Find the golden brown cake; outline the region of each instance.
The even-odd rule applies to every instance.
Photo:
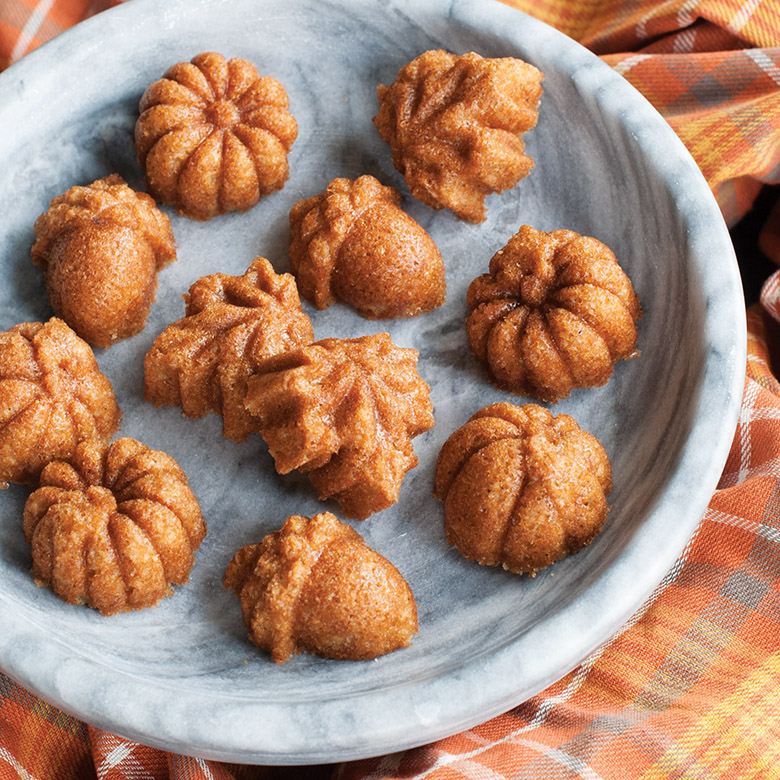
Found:
[[[492,381],[502,389],[554,402],[569,395],[573,388],[600,386],[607,382],[617,360],[636,357],[637,321],[641,314],[640,300],[611,250],[598,240],[566,230],[545,233],[524,225],[490,261],[489,272],[476,278],[468,288],[467,299],[469,314],[466,324],[472,352],[485,365]]]
[[[294,279],[290,274],[277,275],[268,260],[259,256],[242,276],[215,274],[201,278],[192,285],[186,297],[186,316],[166,328],[157,338],[144,359],[146,400],[158,406],[169,405],[181,406],[186,416],[198,418],[214,412],[223,416],[223,435],[235,441],[243,441],[255,428],[243,405],[247,379],[262,358],[312,342],[314,338],[310,320],[302,311]]]
[[[176,259],[175,242],[168,217],[159,210],[149,195],[131,190],[120,176],[115,174],[98,180],[87,186],[76,186],[52,200],[48,210],[35,221],[36,238],[31,251],[32,262],[44,270],[45,285],[54,313],[66,322],[85,340],[97,347],[108,347],[116,341],[135,335],[143,328],[157,289],[157,271]]]
[[[563,413],[555,417],[547,410],[535,404],[521,406],[499,403],[485,407],[451,435],[440,450],[435,475],[435,496],[443,501],[447,540],[468,559],[487,565],[500,565],[512,572],[534,574],[545,566],[576,552],[595,538],[605,521],[608,510],[606,495],[611,489],[611,467],[604,449],[594,436],[581,429],[573,418]]]
[[[354,307],[363,317],[374,319],[409,317],[437,308],[444,302],[446,290],[444,265],[440,252],[426,231],[400,208],[401,198],[396,189],[384,186],[372,176],[365,175],[354,180],[338,178],[331,181],[324,193],[296,202],[290,213],[291,236],[290,257],[301,295],[322,310],[338,300]]]
[[[260,362],[257,373],[249,379],[245,408],[256,417],[257,429],[267,443],[278,473],[285,474],[296,469],[307,473],[321,500],[332,497],[338,500],[346,516],[363,519],[397,501],[405,472],[417,465],[411,439],[432,427],[434,421],[428,387],[416,370],[418,351],[395,346],[387,333],[352,339],[326,339]]]
[[[53,318],[44,324],[36,322],[19,324],[0,334],[0,487],[7,487],[7,482],[35,485],[42,469],[51,459],[69,459],[81,439],[93,439],[107,443],[120,425],[121,414],[110,381],[100,372],[91,347],[60,319]]]
[[[187,583],[194,560],[193,554],[207,533],[200,508],[183,471],[172,457],[129,438],[120,438],[108,446],[93,440],[80,443],[71,462],[51,461],[41,473],[40,487],[31,494],[24,508],[23,525],[25,538],[31,545],[34,578],[70,604],[86,604],[105,615],[151,607],[173,591],[171,585]]]
[[[207,52],[198,55],[189,62],[178,63],[147,88],[139,102],[140,115],[135,127],[135,144],[139,164],[144,171],[148,190],[159,201],[172,205],[183,215],[205,221],[221,213],[249,210],[263,197],[282,188],[289,177],[287,156],[297,136],[297,123],[289,111],[289,100],[284,88],[274,77],[260,76],[254,65],[240,57],[228,60],[218,53]]]
[[[513,188],[533,167],[533,160],[527,155],[522,135],[536,126],[543,74],[532,65],[515,58],[484,58],[473,52],[458,56],[442,50],[431,50],[423,53],[402,68],[393,84],[378,86],[379,112],[373,121],[381,136],[390,146],[395,167],[403,175],[412,194],[434,209],[449,208],[461,219],[477,223],[485,219],[485,196]]]
[[[311,518],[290,516],[281,529],[268,535],[258,544],[250,544],[238,550],[228,566],[224,582],[240,599],[244,623],[250,632],[249,637],[254,644],[269,651],[277,664],[285,663],[293,653],[307,652],[334,659],[351,660],[368,660],[409,645],[418,628],[416,604],[409,586],[397,569],[385,558],[367,546],[356,531],[326,511]]]

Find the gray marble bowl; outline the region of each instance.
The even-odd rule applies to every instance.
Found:
[[[144,332],[96,355],[114,385],[124,414],[121,432],[171,453],[189,475],[210,527],[190,582],[156,608],[106,619],[86,608],[68,606],[31,581],[29,550],[21,535],[21,512],[28,490],[13,486],[0,496],[0,668],[30,689],[89,723],[168,750],[251,763],[305,763],[357,758],[420,744],[478,723],[523,701],[572,669],[630,618],[675,562],[701,518],[722,469],[736,423],[744,377],[745,331],[740,282],[729,236],[704,179],[667,124],[636,91],[595,57],[558,32],[493,0],[392,0],[166,0],[134,0],[62,35],[0,75],[0,327],[51,316],[40,274],[29,261],[34,219],[65,189],[116,171],[141,190],[144,186],[131,143],[139,96],[168,66],[206,50],[247,58],[286,85],[300,129],[287,186],[249,212],[198,223],[172,215],[180,259],[160,274],[160,289]],[[295,200],[321,191],[331,178],[368,173],[401,189],[405,207],[437,240],[447,266],[448,297],[443,308],[411,320],[369,323],[342,305],[311,313],[317,338],[389,331],[397,344],[420,350],[419,372],[431,385],[437,425],[414,442],[421,464],[407,475],[398,505],[355,525],[369,543],[396,564],[417,594],[421,630],[411,647],[371,662],[344,663],[302,655],[279,667],[247,641],[237,601],[220,583],[235,549],[279,527],[286,517],[339,507],[318,502],[304,476],[277,477],[264,444],[257,435],[239,446],[221,437],[220,419],[186,420],[177,408],[155,409],[143,401],[142,357],[165,325],[183,315],[182,295],[195,279],[210,272],[241,273],[259,253],[287,271],[288,211]],[[557,406],[601,439],[612,458],[615,481],[608,524],[594,545],[531,579],[468,563],[445,543],[441,504],[431,497],[435,456],[450,433],[487,402],[516,399],[491,387],[469,350],[463,323],[467,285],[523,222],[545,230],[564,227],[599,238],[613,248],[643,300],[638,359],[619,364],[606,387],[576,392]],[[450,213],[432,211],[410,197],[371,121],[377,110],[375,86],[392,81],[401,65],[428,48],[524,58],[545,71],[539,126],[526,137],[536,168],[514,190],[488,199],[489,219],[479,226],[458,222]]]

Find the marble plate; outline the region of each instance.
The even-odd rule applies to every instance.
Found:
[[[257,763],[303,763],[350,759],[404,748],[456,732],[506,710],[558,679],[609,638],[639,607],[673,564],[695,529],[716,484],[735,428],[744,377],[745,332],[740,283],[729,236],[702,176],[666,123],[627,83],[587,51],[545,25],[491,0],[356,0],[133,0],[66,33],[0,75],[0,327],[51,316],[38,270],[28,261],[34,221],[54,195],[114,171],[142,189],[131,141],[139,96],[170,65],[208,49],[248,58],[286,85],[301,132],[292,152],[290,183],[250,212],[199,223],[172,216],[180,259],[160,274],[159,294],[144,332],[96,356],[116,388],[124,414],[121,432],[172,453],[190,477],[210,527],[190,582],[155,609],[105,619],[89,609],[68,606],[34,583],[19,520],[27,491],[14,485],[0,497],[0,668],[39,695],[93,724],[147,743],[197,756]],[[279,667],[246,640],[237,601],[220,583],[234,549],[275,529],[292,513],[311,514],[323,508],[302,476],[279,477],[259,436],[237,445],[221,437],[218,417],[189,421],[175,408],[156,410],[143,401],[142,357],[164,325],[183,315],[181,296],[195,279],[210,272],[241,273],[258,253],[287,270],[288,210],[297,199],[321,191],[331,178],[365,173],[401,188],[407,210],[428,229],[446,257],[448,296],[443,308],[413,320],[369,323],[341,305],[310,313],[317,338],[389,331],[396,343],[420,350],[419,372],[431,385],[437,425],[414,442],[421,464],[407,475],[398,505],[356,525],[369,543],[400,567],[417,596],[421,631],[411,647],[369,663],[339,663],[302,655]],[[557,406],[602,440],[613,461],[615,481],[608,524],[594,545],[532,579],[470,564],[444,542],[441,504],[431,497],[434,460],[446,437],[483,404],[511,398],[491,387],[470,354],[463,325],[466,286],[523,222],[547,230],[563,227],[600,238],[614,249],[643,300],[638,359],[620,364],[606,387],[576,392]],[[434,47],[527,59],[547,74],[539,124],[526,140],[537,167],[513,191],[490,198],[487,222],[473,226],[411,199],[371,121],[377,109],[375,89],[415,55]]]

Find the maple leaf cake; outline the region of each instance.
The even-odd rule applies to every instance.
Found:
[[[250,209],[263,197],[282,188],[289,177],[288,155],[297,136],[297,124],[289,109],[288,95],[280,82],[272,77],[260,76],[254,64],[240,58],[227,59],[216,52],[205,52],[186,62],[177,63],[145,90],[139,105],[140,115],[135,126],[135,145],[139,164],[144,172],[148,191],[157,200],[173,206],[182,215],[199,220],[207,220],[219,214]]]
[[[481,409],[449,437],[440,450],[436,466],[434,495],[444,502],[444,517],[447,540],[467,558],[485,565],[502,566],[511,572],[531,574],[579,550],[593,540],[606,520],[608,509],[606,497],[612,486],[611,466],[603,447],[593,435],[581,429],[572,417],[561,413],[556,417],[536,403],[520,406],[498,402]]]
[[[574,388],[601,386],[607,382],[617,361],[636,357],[637,321],[641,315],[640,300],[612,251],[599,240],[567,230],[558,230],[546,233],[524,225],[490,261],[489,272],[474,279],[467,290],[468,316],[466,326],[472,353],[486,368],[491,381],[501,389],[551,402],[568,397]]]
[[[43,269],[46,290],[54,313],[74,329],[77,334],[94,346],[105,347],[142,331],[156,293],[158,270],[177,259],[174,238],[168,217],[158,209],[149,195],[130,189],[119,175],[114,174],[98,180],[87,186],[76,186],[52,200],[48,210],[35,221],[36,239],[31,250],[32,263]]]
[[[418,628],[416,604],[411,590],[402,575],[388,560],[366,545],[359,533],[326,511],[311,518],[291,515],[280,529],[266,536],[260,543],[246,545],[237,551],[227,568],[224,583],[240,599],[243,619],[253,643],[269,651],[277,664],[285,663],[294,653],[307,652],[342,660],[369,660],[409,645]]]
[[[6,487],[8,482],[35,485],[42,469],[50,460],[70,458],[81,440],[93,439],[106,444],[119,427],[121,413],[110,381],[99,369],[91,347],[60,319],[53,318],[45,323],[22,323],[0,333],[0,487]]]
[[[418,464],[411,439],[434,426],[430,389],[417,372],[418,351],[395,346],[387,333],[351,339],[328,338],[262,361],[247,384],[246,408],[256,419],[257,429],[266,442],[278,473],[285,474],[295,469],[307,473],[321,500],[335,497],[347,517],[362,519],[395,503],[406,472]]]
[[[401,68],[393,84],[378,86],[379,110],[373,121],[383,140],[389,144],[395,168],[402,174],[411,193],[424,203],[435,209],[450,208],[459,219],[475,222],[485,221],[485,196],[512,188],[533,169],[533,161],[527,153],[522,135],[536,126],[543,74],[532,65],[516,58],[484,58],[474,51],[460,56],[441,50],[431,50],[423,53]]]
[[[180,406],[186,416],[196,418],[214,412],[223,416],[223,435],[234,441],[243,441],[254,429],[253,421],[243,406],[247,380],[262,358],[312,342],[314,338],[310,320],[302,310],[294,278],[289,274],[276,274],[267,258],[258,257],[241,277],[217,273],[196,280],[185,297],[185,317],[164,328],[144,358],[145,399],[157,406],[171,405]]]
[[[23,518],[24,536],[31,546],[34,577],[39,584],[50,587],[58,597],[71,604],[85,604],[105,615],[150,607],[172,593],[172,586],[187,583],[194,560],[193,555],[207,532],[199,505],[181,468],[171,456],[152,449],[133,439],[121,437],[108,446],[93,440],[80,443],[71,462],[53,461],[41,473],[40,486],[27,498]]]
[[[426,231],[400,208],[401,196],[395,188],[384,186],[374,177],[365,174],[354,180],[339,178],[332,180],[322,194],[296,202],[290,213],[291,238],[290,253],[291,264],[301,295],[322,310],[338,300],[352,306],[364,317],[374,319],[410,317],[432,310],[443,304],[446,291],[444,263],[440,251]]]

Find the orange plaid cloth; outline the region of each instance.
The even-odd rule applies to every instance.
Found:
[[[62,713],[0,675],[0,780],[152,779],[223,780],[266,777],[423,778],[442,780],[581,777],[626,780],[677,778],[780,779],[780,388],[772,355],[780,356],[780,270],[766,281],[759,304],[748,309],[748,362],[741,416],[726,467],[710,506],[683,555],[638,614],[607,644],[566,677],[512,711],[468,731],[418,749],[334,767],[276,769],[231,766],[168,754],[92,728]],[[780,2],[771,0],[505,0],[559,28],[592,49],[643,92],[677,131],[706,175],[729,223],[733,224],[749,210],[759,192],[780,181]],[[116,2],[109,0],[0,0],[0,68],[81,18]],[[780,204],[772,210],[757,245],[780,265]],[[762,258],[757,247],[740,258],[743,270]]]

